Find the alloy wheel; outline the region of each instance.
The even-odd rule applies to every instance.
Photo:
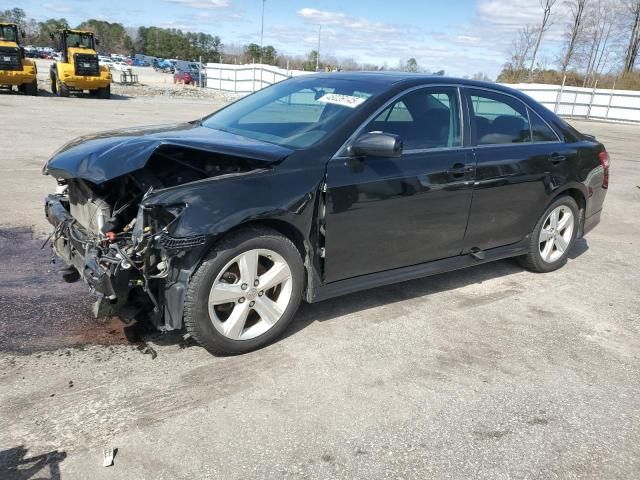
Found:
[[[573,212],[570,208],[564,205],[560,205],[551,211],[544,222],[539,237],[539,249],[542,260],[548,263],[552,263],[560,259],[569,246],[573,237],[573,233],[575,221]]]
[[[224,336],[233,340],[248,340],[263,334],[272,328],[281,318],[291,300],[293,288],[292,273],[290,267],[281,255],[269,249],[253,249],[240,254],[226,264],[214,281],[209,294],[208,305],[209,316],[215,328]]]

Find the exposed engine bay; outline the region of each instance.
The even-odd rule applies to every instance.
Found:
[[[156,322],[163,316],[163,293],[172,262],[190,250],[205,245],[204,235],[174,237],[172,228],[188,205],[187,200],[170,204],[159,204],[147,201],[154,193],[182,185],[223,176],[236,175],[258,170],[263,166],[258,162],[233,156],[172,146],[163,146],[155,151],[143,168],[99,184],[80,178],[58,179],[58,192],[47,197],[45,209],[48,220],[55,226],[50,240],[54,252],[70,265],[63,276],[68,282],[83,278],[100,298],[94,310],[96,316],[115,314],[125,305],[135,305],[140,310],[153,312]]]

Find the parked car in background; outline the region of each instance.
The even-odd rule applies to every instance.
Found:
[[[114,61],[111,68],[114,70],[125,72],[126,71],[131,71],[132,67],[126,63],[122,61]]]
[[[110,57],[104,56],[99,56],[99,65],[102,65],[107,66],[110,68],[112,68],[114,63],[112,59]]]
[[[187,85],[192,84],[194,80],[191,71],[181,70],[176,70],[173,77],[173,82],[174,84],[181,83]]]
[[[401,73],[343,73],[303,75],[278,83],[239,100],[205,118],[182,124],[115,131],[75,139],[56,152],[43,169],[57,181],[58,193],[47,198],[45,212],[54,229],[53,247],[69,266],[67,279],[82,278],[103,296],[96,311],[111,315],[131,302],[161,331],[185,329],[210,352],[241,353],[260,347],[277,338],[292,321],[301,301],[314,302],[362,290],[512,257],[533,272],[550,272],[565,266],[575,241],[598,225],[609,183],[609,157],[602,143],[582,133],[525,94],[500,85],[469,80]]]
[[[153,66],[154,70],[163,72],[164,73],[174,73],[175,71],[175,67],[174,63],[169,60],[157,59],[156,58],[153,62]]]
[[[25,45],[24,50],[25,57],[30,58],[39,58],[39,53],[36,48],[37,47],[30,46],[26,46]]]

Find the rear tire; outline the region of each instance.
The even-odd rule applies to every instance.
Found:
[[[103,99],[109,99],[111,95],[110,89],[110,85],[105,86],[107,87],[101,88],[97,89],[97,94],[98,98]]]
[[[528,270],[538,273],[550,272],[560,268],[566,264],[570,251],[574,244],[579,225],[579,209],[574,199],[569,195],[559,197],[547,207],[537,223],[532,233],[527,254],[517,258],[520,264]]]
[[[51,89],[53,94],[56,95],[57,95],[57,82],[55,78],[56,77],[51,77]]]
[[[33,96],[37,96],[38,94],[38,87],[37,80],[34,79],[34,81],[28,84],[24,84],[24,93],[27,95]]]
[[[248,352],[267,345],[281,335],[293,319],[301,300],[305,279],[303,262],[299,251],[291,241],[277,232],[267,228],[252,227],[235,232],[224,238],[204,260],[193,276],[189,284],[185,300],[184,321],[186,329],[199,344],[213,354],[235,354]]]

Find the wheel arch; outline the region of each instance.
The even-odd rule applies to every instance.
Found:
[[[568,186],[555,194],[550,200],[545,207],[545,210],[548,205],[555,201],[562,196],[569,196],[573,198],[578,206],[578,230],[576,238],[581,238],[583,235],[586,206],[587,197],[585,193],[580,187],[573,185],[575,186]]]
[[[165,328],[174,329],[179,329],[183,327],[184,302],[186,291],[195,273],[209,254],[216,249],[218,244],[225,238],[241,230],[259,227],[271,229],[284,236],[292,242],[300,254],[305,272],[306,284],[302,287],[305,293],[309,285],[309,250],[308,243],[302,233],[297,227],[286,221],[275,219],[257,219],[240,223],[218,235],[205,244],[202,249],[197,250],[186,256],[183,263],[176,268],[170,284],[164,289],[165,315]]]
[[[308,244],[302,232],[294,225],[284,220],[283,219],[261,219],[249,220],[239,224],[229,229],[217,238],[211,247],[213,250],[219,242],[225,237],[239,230],[254,227],[263,227],[272,229],[276,231],[293,242],[297,249],[306,267],[306,261],[308,254]]]

